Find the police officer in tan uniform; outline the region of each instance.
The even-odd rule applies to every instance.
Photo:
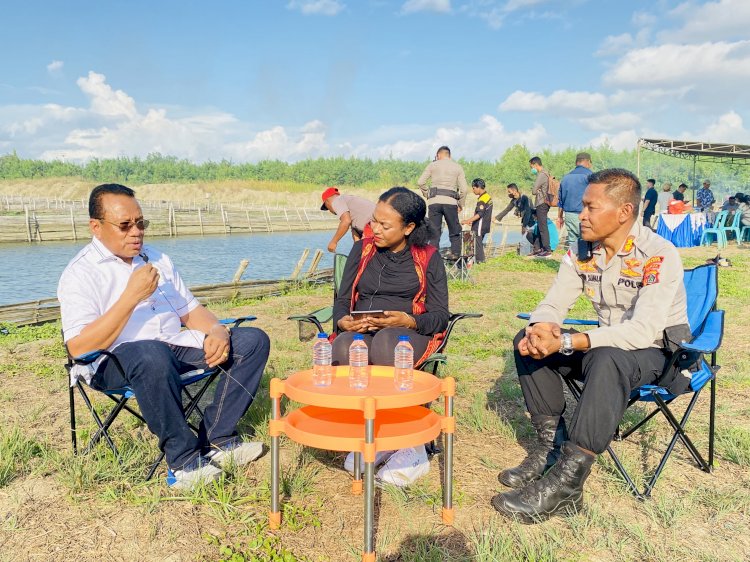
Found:
[[[633,173],[620,169],[608,169],[591,175],[580,216],[582,239],[593,244],[590,255],[575,255],[572,250],[564,257],[554,284],[531,316],[529,324],[515,339],[515,361],[527,408],[537,435],[537,441],[519,466],[500,472],[499,481],[515,490],[494,496],[492,503],[496,510],[529,523],[546,519],[556,513],[579,509],[582,505],[583,484],[597,455],[605,451],[624,414],[632,388],[655,382],[661,374],[671,345],[690,338],[681,258],[673,245],[638,222],[641,185]],[[600,326],[584,333],[560,329],[565,316],[581,294],[585,294],[596,311]],[[565,404],[561,375],[584,381],[583,391],[573,416],[568,437],[563,416]],[[658,381],[677,391],[687,385],[686,379],[676,369],[667,379]]]

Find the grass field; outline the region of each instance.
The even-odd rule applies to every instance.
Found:
[[[629,493],[606,456],[600,457],[586,485],[586,508],[579,514],[534,526],[522,526],[497,515],[488,502],[502,487],[495,478],[500,469],[520,461],[531,433],[511,356],[511,338],[523,325],[514,314],[534,307],[551,283],[558,261],[532,262],[507,254],[475,268],[476,285],[451,282],[451,310],[483,312],[485,317],[460,324],[451,341],[446,373],[457,378],[455,472],[456,521],[452,527],[440,524],[439,456],[432,459],[430,475],[408,489],[382,488],[376,497],[377,551],[383,561],[539,561],[660,560],[747,561],[750,550],[750,360],[747,325],[750,320],[750,250],[733,248],[722,253],[735,264],[720,271],[720,307],[727,311],[725,339],[719,357],[716,471],[708,475],[696,468],[679,442],[649,502],[638,502]],[[282,439],[283,523],[279,531],[268,530],[270,458],[266,455],[246,469],[192,494],[167,489],[162,475],[150,482],[143,481],[143,468],[156,452],[156,441],[146,428],[122,415],[114,432],[125,461],[121,468],[103,445],[87,456],[72,457],[69,442],[67,393],[58,325],[11,330],[0,342],[0,561],[37,560],[102,560],[357,561],[362,543],[362,499],[350,496],[350,477],[342,471],[343,455],[303,448]],[[232,303],[214,308],[220,314],[253,313],[272,339],[272,352],[263,388],[243,422],[242,429],[268,442],[268,378],[286,376],[310,363],[310,344],[298,342],[296,325],[283,319],[290,314],[314,309],[330,302],[330,288],[299,291],[263,301]],[[628,442],[614,444],[625,464],[640,481],[654,469],[668,436],[664,423],[654,421]],[[702,395],[688,428],[699,448],[706,449],[707,397]],[[694,266],[715,255],[716,249],[697,248],[683,251],[685,266]],[[84,440],[93,428],[80,405],[79,426]],[[590,316],[590,307],[580,300],[574,312]]]

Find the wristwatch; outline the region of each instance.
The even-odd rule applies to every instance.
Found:
[[[572,337],[571,333],[563,333],[561,336],[561,346],[559,352],[565,356],[569,356],[574,353]]]

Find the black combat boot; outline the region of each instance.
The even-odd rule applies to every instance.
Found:
[[[531,422],[537,433],[537,439],[531,446],[526,458],[516,467],[504,470],[498,475],[498,479],[503,485],[513,488],[520,488],[533,481],[539,479],[559,458],[561,444],[567,440],[567,432],[563,416],[556,417],[552,416],[533,416]]]
[[[597,456],[568,441],[563,444],[561,457],[545,476],[521,489],[497,495],[491,499],[494,509],[507,516],[515,518],[524,523],[534,523],[543,521],[558,513],[575,513],[583,507],[583,485]]]

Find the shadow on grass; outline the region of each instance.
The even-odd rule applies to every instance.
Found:
[[[384,562],[441,562],[448,560],[459,562],[474,560],[474,553],[466,546],[466,537],[461,533],[455,530],[451,530],[447,533],[435,534],[419,533],[407,535],[399,545],[397,553],[380,558]]]

